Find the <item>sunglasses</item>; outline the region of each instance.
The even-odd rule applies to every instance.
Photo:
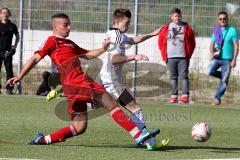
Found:
[[[228,19],[226,18],[219,18],[220,21],[226,21]]]

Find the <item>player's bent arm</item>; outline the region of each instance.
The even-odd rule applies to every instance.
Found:
[[[26,63],[20,73],[18,77],[17,78],[18,82],[19,81],[24,78],[24,77],[37,63],[41,60],[41,56],[37,53],[33,55]]]
[[[142,54],[138,54],[136,55],[132,55],[128,56],[122,55],[111,55],[111,58],[110,56],[112,63],[113,64],[117,64],[126,63],[134,60],[138,61],[142,60],[145,61],[149,61],[149,58],[146,56]]]
[[[80,56],[80,57],[88,60],[91,59],[95,58],[99,56],[105,52],[106,50],[104,48],[100,48],[100,49],[91,50],[87,52],[87,53]]]
[[[110,56],[112,64],[120,64],[129,62],[135,60],[135,55],[127,56],[123,55],[119,55],[113,54],[115,55],[111,55],[111,58]]]
[[[88,51],[88,52],[79,56],[82,58],[87,59],[91,59],[95,58],[99,56],[105,52],[106,52],[111,42],[110,39],[106,39],[102,44],[102,48]]]
[[[131,42],[132,44],[136,44],[144,41],[154,36],[152,35],[147,34],[145,35],[138,35],[134,37],[131,38]]]
[[[134,37],[131,38],[131,40],[132,44],[136,44],[144,41],[154,36],[158,35],[160,31],[163,27],[164,26],[161,27],[157,29],[151,33],[144,35],[138,35]]]

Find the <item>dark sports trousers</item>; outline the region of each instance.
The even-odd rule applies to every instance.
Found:
[[[167,61],[167,67],[170,73],[170,81],[172,89],[171,90],[171,95],[178,95],[178,79],[180,79],[182,83],[182,95],[189,95],[189,81],[188,72],[189,64],[189,60],[188,60],[184,58],[169,58]]]
[[[13,68],[12,61],[13,57],[11,55],[6,57],[3,56],[3,53],[0,53],[1,54],[0,57],[0,70],[1,72],[2,63],[4,63],[5,68],[7,76],[6,74],[6,80],[7,80],[13,77],[14,76],[13,73]]]

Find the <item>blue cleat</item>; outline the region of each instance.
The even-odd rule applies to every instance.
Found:
[[[148,139],[152,137],[154,137],[161,132],[160,131],[159,129],[153,129],[152,131],[148,132],[147,130],[143,130],[140,136],[136,139],[135,138],[135,143],[138,145],[142,144]]]
[[[44,135],[40,132],[37,132],[37,134],[35,138],[36,139],[31,140],[28,144],[33,145],[38,145],[42,144],[42,141],[41,140]]]

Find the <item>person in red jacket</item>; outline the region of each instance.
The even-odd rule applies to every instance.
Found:
[[[189,85],[188,70],[190,59],[192,55],[195,48],[195,37],[194,33],[189,24],[185,22],[181,21],[182,14],[180,9],[174,8],[171,12],[171,18],[172,22],[165,24],[161,30],[159,34],[158,45],[161,52],[162,58],[166,63],[168,69],[170,73],[170,82],[172,87],[171,91],[171,95],[170,102],[173,103],[178,103],[178,78],[180,78],[182,82],[182,95],[179,102],[182,103],[189,103]]]

